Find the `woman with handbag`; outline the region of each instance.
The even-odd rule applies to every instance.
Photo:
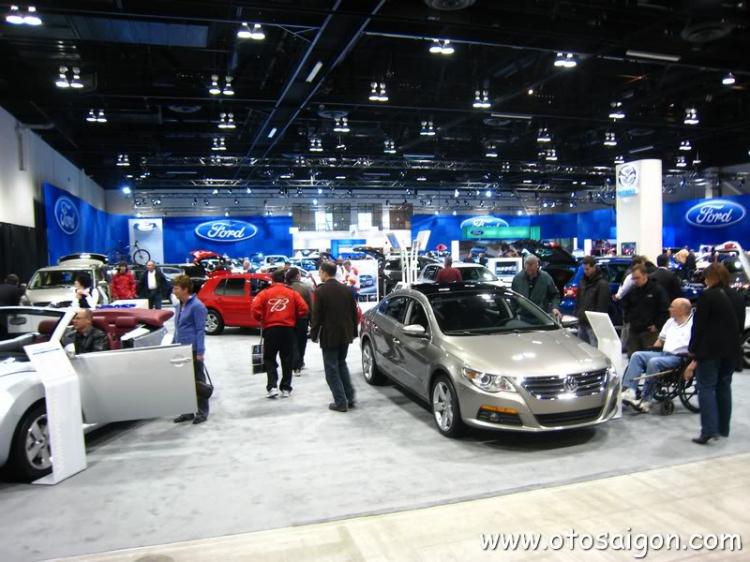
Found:
[[[174,343],[192,346],[194,370],[194,375],[196,382],[198,409],[196,413],[183,414],[174,419],[175,423],[191,421],[196,425],[207,421],[209,410],[209,398],[213,390],[212,385],[209,390],[204,366],[205,348],[205,325],[207,313],[207,309],[192,291],[192,280],[185,274],[176,277],[173,281],[173,292],[179,303],[176,309]]]

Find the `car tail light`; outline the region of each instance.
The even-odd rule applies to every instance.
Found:
[[[573,286],[569,287],[565,287],[564,289],[564,293],[563,298],[570,298],[574,299],[577,298],[578,288],[577,286]]]

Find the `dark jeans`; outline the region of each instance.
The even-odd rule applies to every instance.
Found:
[[[578,328],[578,336],[581,340],[595,348],[598,347],[598,341],[595,334],[593,329],[589,326],[581,323]]]
[[[155,309],[159,310],[162,309],[162,304],[163,296],[160,290],[149,290],[148,295],[149,309]]]
[[[263,330],[264,359],[268,380],[266,389],[269,391],[277,386],[278,378],[276,357],[278,353],[281,359],[282,375],[280,390],[292,391],[292,387],[291,383],[296,341],[296,328],[292,327],[275,326]]]
[[[710,436],[720,435],[728,437],[729,433],[732,404],[731,386],[733,373],[735,368],[735,357],[709,360],[698,360],[695,374],[697,378],[696,383],[699,399],[701,423],[701,435]]]
[[[333,396],[336,405],[341,406],[346,406],[348,402],[354,402],[355,398],[355,392],[351,382],[350,374],[346,362],[349,345],[343,345],[335,347],[322,349],[326,379]]]
[[[659,331],[651,332],[647,330],[638,332],[634,331],[631,326],[626,344],[627,353],[628,357],[632,357],[633,354],[639,351],[645,351],[650,349],[655,344],[659,334]]]
[[[294,370],[301,370],[304,360],[308,338],[308,334],[309,318],[302,318],[297,321],[296,328],[296,342],[294,364]]]
[[[200,381],[207,382],[207,378],[205,372],[204,362],[197,360],[197,356],[195,352],[193,352],[194,377],[196,381]],[[198,411],[196,415],[208,418],[209,412],[209,400],[197,396]]]

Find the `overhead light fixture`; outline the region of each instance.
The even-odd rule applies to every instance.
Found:
[[[612,109],[609,114],[609,118],[616,120],[625,118],[625,114],[622,108],[622,102],[613,102],[610,104]]]
[[[416,178],[416,182],[417,181],[423,182],[428,180],[427,179],[425,176],[421,175]]]
[[[100,109],[97,116],[96,121],[99,123],[105,123],[108,121],[104,113],[104,109]]]
[[[310,146],[309,150],[312,152],[323,152],[322,143],[321,139],[315,138],[311,138],[310,141]]]
[[[214,138],[213,139],[212,150],[215,151],[225,151],[226,149],[225,142],[225,138],[223,137],[216,137]]]
[[[696,155],[692,163],[694,167],[695,166],[696,166],[702,163],[702,162],[697,152],[696,151]]]
[[[70,87],[76,89],[80,89],[84,87],[81,81],[80,76],[80,69],[76,67],[72,68],[73,76],[70,82]]]
[[[311,70],[306,79],[306,83],[310,83],[314,80],[318,73],[321,69],[323,65],[322,61],[318,61]]]
[[[733,85],[737,82],[734,76],[730,71],[730,73],[723,77],[722,82],[723,85]]]
[[[603,144],[610,147],[617,146],[617,140],[614,132],[609,132],[605,133],[605,139]]]
[[[233,77],[229,76],[225,76],[225,86],[223,90],[222,89],[222,94],[226,96],[233,96],[235,93],[232,87],[232,85]]]
[[[626,163],[625,162],[625,160],[623,156],[617,156],[614,161],[614,163],[617,165]]]
[[[252,194],[252,189],[249,187],[246,188],[246,193],[248,194]]]
[[[485,155],[486,157],[491,158],[497,158],[498,154],[496,149],[496,145],[492,144],[489,144],[487,148]]]
[[[27,11],[23,12],[17,5],[12,5],[9,12],[6,16],[6,22],[15,25],[24,25],[37,26],[42,25],[42,20],[38,15],[35,6],[28,6]]]
[[[348,119],[345,117],[342,118],[335,118],[335,124],[333,130],[334,132],[345,133],[351,132],[348,124]]]
[[[389,154],[396,154],[395,143],[393,140],[387,139],[384,143],[384,153]]]
[[[219,87],[218,81],[219,79],[218,75],[212,75],[211,79],[212,81],[211,86],[209,90],[210,95],[219,95],[221,94],[221,90]]]
[[[544,128],[540,128],[538,133],[537,142],[542,143],[547,143],[551,142],[552,138],[547,128],[545,126]]]
[[[339,141],[336,147],[337,150],[346,150],[347,147],[346,146],[342,141]]]
[[[566,53],[558,52],[555,59],[554,64],[555,67],[568,68],[572,68],[577,66],[577,61],[572,53]]]
[[[59,78],[55,83],[58,88],[70,88],[70,83],[67,77],[68,68],[65,66],[59,66]]]
[[[694,107],[692,108],[686,108],[686,115],[684,120],[684,124],[689,125],[696,125],[700,123],[698,118],[697,111]]]
[[[678,62],[681,58],[680,56],[636,50],[630,49],[626,51],[626,55],[632,57],[642,58],[654,60],[658,60],[670,62]]]
[[[558,160],[557,153],[556,155],[556,150],[553,148],[546,150],[545,159],[548,161],[554,162]]]
[[[435,133],[434,125],[432,121],[422,121],[421,124],[420,136],[435,136],[436,132]]]
[[[86,117],[86,121],[89,122],[97,122],[97,117],[94,110],[90,108],[88,116]]]
[[[437,39],[433,39],[430,47],[429,52],[433,54],[452,55],[455,51],[451,44],[449,40],[441,41]]]
[[[129,156],[126,154],[118,154],[116,165],[122,167],[129,167],[130,165]]]
[[[269,139],[273,138],[273,137],[276,133],[277,132],[277,128],[275,127],[269,132],[268,137]]]
[[[132,192],[132,188],[127,185],[123,185],[121,189],[122,193],[125,195],[130,195]]]
[[[386,87],[385,83],[371,82],[371,92],[369,98],[370,101],[386,102],[390,100],[387,94]]]
[[[233,113],[221,113],[219,123],[217,128],[224,129],[236,129],[236,124],[234,118]]]
[[[229,217],[229,211],[227,211],[229,210],[225,211],[224,215],[225,217]]]
[[[529,89],[527,93],[528,95],[532,95],[534,94],[534,90],[533,89]]]
[[[489,91],[485,90],[481,92],[478,89],[475,93],[475,98],[474,102],[472,106],[476,108],[486,109],[491,107],[491,103],[489,101],[488,92]]]
[[[689,140],[685,140],[680,142],[679,150],[684,151],[689,151],[693,148],[692,147]]]
[[[687,164],[686,160],[684,156],[679,156],[677,160],[676,165],[679,168],[683,168],[687,166]]]
[[[240,28],[237,33],[237,37],[243,39],[252,39],[257,41],[261,41],[265,39],[265,34],[263,31],[261,24],[255,23],[251,29],[247,22],[243,22]]]

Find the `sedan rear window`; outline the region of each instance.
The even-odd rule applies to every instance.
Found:
[[[29,285],[29,289],[39,289],[72,286],[77,276],[82,273],[89,273],[79,270],[54,270],[52,271],[40,271],[35,274]]]
[[[431,298],[432,307],[440,329],[446,335],[474,335],[522,331],[553,330],[559,327],[548,315],[527,299],[506,293],[486,293],[438,294]]]
[[[464,281],[497,281],[497,277],[485,267],[461,267],[459,270]]]

